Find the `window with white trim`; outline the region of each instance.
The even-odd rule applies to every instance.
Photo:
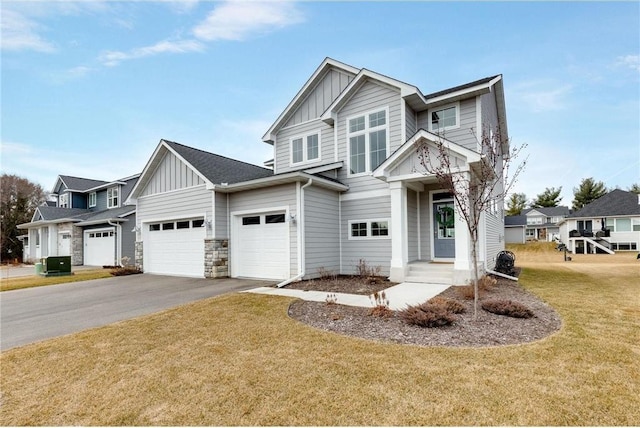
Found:
[[[428,113],[429,119],[429,131],[439,132],[460,127],[460,113],[459,102],[454,104],[435,109],[430,109]]]
[[[290,140],[291,158],[291,164],[297,164],[315,161],[320,159],[320,131],[314,131],[313,133],[295,137]]]
[[[64,193],[59,196],[58,206],[60,207],[67,208],[69,207],[69,195],[68,193]]]
[[[119,191],[118,187],[112,187],[107,190],[107,208],[114,208],[119,206]]]
[[[372,171],[378,167],[387,158],[388,148],[388,108],[383,109],[347,119],[347,139],[349,143],[349,171],[350,175],[361,174]]]
[[[623,232],[640,231],[640,220],[629,218],[606,218],[606,227],[610,230],[614,232]]]
[[[386,219],[377,219],[375,220],[352,220],[348,222],[349,226],[349,239],[389,239],[389,221]]]
[[[89,201],[88,204],[90,208],[93,207],[95,207],[97,203],[97,196],[96,192],[91,192],[88,197]]]

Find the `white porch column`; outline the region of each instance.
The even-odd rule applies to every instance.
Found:
[[[391,219],[390,223],[391,233],[391,254],[390,273],[389,280],[395,282],[404,282],[408,261],[407,232],[407,189],[402,182],[389,182],[391,201]]]
[[[471,245],[472,245],[467,225],[463,215],[461,214],[457,203],[455,203],[455,221],[454,225],[455,229],[455,250],[454,273],[454,284],[459,285],[463,285],[467,283],[472,276],[471,269]],[[470,175],[467,171],[458,174],[466,174],[465,180],[468,180]]]

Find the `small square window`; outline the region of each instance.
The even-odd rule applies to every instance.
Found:
[[[458,119],[458,105],[454,105],[430,112],[430,129],[435,131],[448,129],[451,128],[455,128],[459,126]]]
[[[195,220],[192,220],[192,227],[195,228],[199,227],[203,227],[204,223],[204,219],[199,219]]]
[[[350,120],[349,123],[349,132],[354,133],[352,132],[357,132],[365,129],[365,118],[366,117],[362,116]]]
[[[371,227],[371,232],[372,236],[388,236],[388,222],[384,221],[386,222],[372,222]]]
[[[171,222],[167,222],[169,223],[163,223],[162,226],[162,230],[173,230],[175,227],[175,223]]]
[[[285,214],[275,214],[271,215],[266,215],[265,218],[265,223],[267,224],[284,223],[285,221]]]
[[[366,237],[367,235],[367,223],[363,222],[361,223],[352,223],[351,228],[351,236],[354,237]]]
[[[149,226],[149,230],[152,231],[159,231],[160,229],[160,224],[150,224]]]
[[[176,228],[179,229],[188,229],[190,226],[190,221],[179,221],[177,222],[176,223]]]

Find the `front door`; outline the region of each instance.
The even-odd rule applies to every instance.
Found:
[[[434,258],[455,258],[455,240],[454,201],[436,201],[433,205],[434,239]]]

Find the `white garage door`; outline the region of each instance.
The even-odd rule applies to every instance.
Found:
[[[203,219],[184,219],[150,223],[145,224],[143,228],[143,268],[146,273],[204,278],[204,240],[206,236],[206,231]]]
[[[115,237],[114,228],[103,230],[90,230],[84,232],[84,265],[93,266],[112,266],[116,264],[115,255]]]
[[[289,226],[284,213],[270,213],[266,214],[244,215],[235,217],[235,226],[236,236],[232,244],[233,250],[232,268],[233,276],[240,277],[271,279],[285,279],[290,276],[289,267]]]

